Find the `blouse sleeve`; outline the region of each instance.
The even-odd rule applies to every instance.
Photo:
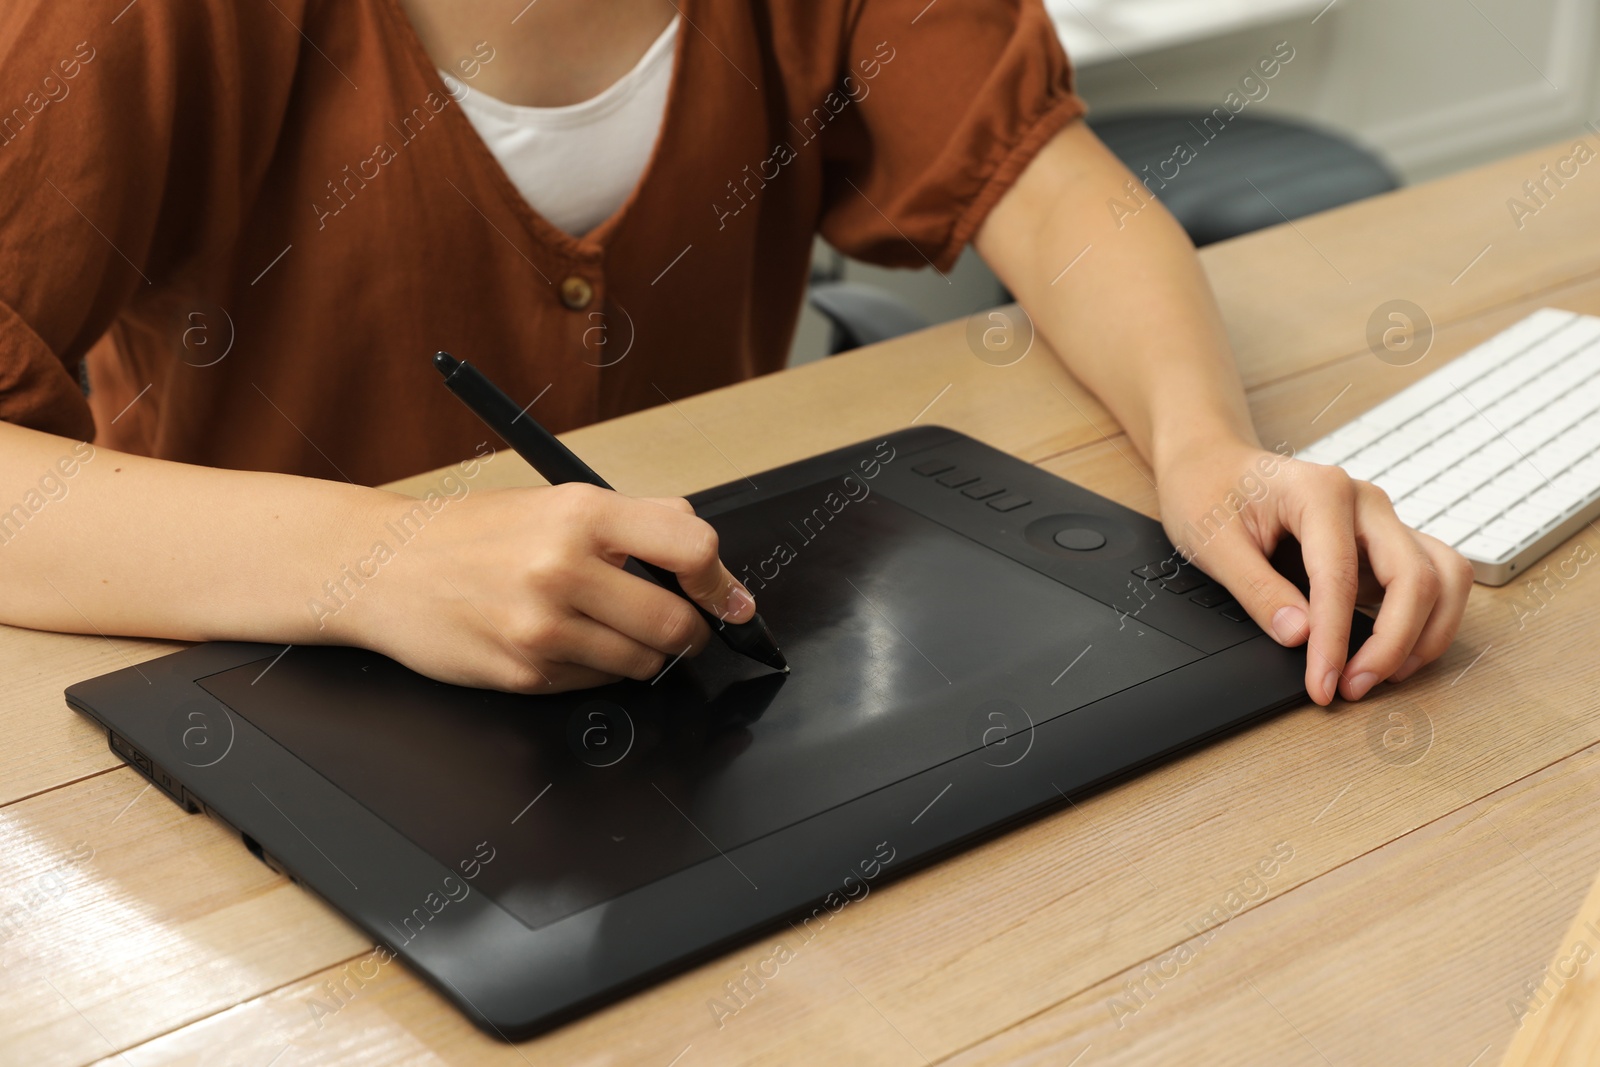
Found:
[[[832,245],[853,257],[884,265],[949,269],[989,212],[1039,150],[1061,128],[1084,113],[1086,107],[1074,91],[1072,69],[1040,0],[864,0],[852,8],[846,43],[847,68],[836,93],[848,99],[829,138],[822,234]]]
[[[0,419],[65,436],[92,439],[95,427],[79,378],[79,362],[127,305],[157,291],[218,242],[225,242],[267,164],[302,43],[295,26],[308,0],[281,0],[276,4],[239,4],[231,0],[72,0],[8,0],[0,6],[0,257]]]

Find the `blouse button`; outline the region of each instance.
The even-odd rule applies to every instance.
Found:
[[[560,299],[567,308],[580,311],[590,305],[594,295],[593,288],[589,281],[578,275],[567,276],[560,286]]]

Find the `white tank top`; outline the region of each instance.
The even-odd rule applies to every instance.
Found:
[[[577,104],[549,108],[512,105],[475,90],[447,72],[440,72],[454,99],[529,205],[549,222],[571,235],[582,236],[618,211],[643,176],[662,125],[673,66],[680,17],[675,17],[630,72],[597,96]]]

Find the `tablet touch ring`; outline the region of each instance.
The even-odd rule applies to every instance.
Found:
[[[1138,548],[1141,540],[1125,523],[1112,516],[1083,512],[1050,514],[1034,520],[1026,526],[1022,534],[1029,544],[1059,559],[1090,560],[1102,561],[1126,556]]]
[[[1068,527],[1055,533],[1053,540],[1060,547],[1075,551],[1089,551],[1102,547],[1106,542],[1106,537],[1100,532],[1083,527]]]

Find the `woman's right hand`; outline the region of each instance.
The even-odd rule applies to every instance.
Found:
[[[686,599],[621,569],[628,556],[675,571],[685,592],[716,617],[743,623],[756,612],[753,597],[719,561],[717,533],[683,499],[640,499],[582,484],[475,491],[432,512],[413,499],[389,493],[367,498],[341,542],[370,547],[363,560],[350,563],[361,584],[335,574],[337,588],[318,590],[320,629],[330,641],[368,647],[441,681],[525,693],[547,693],[592,686],[625,678],[652,680],[677,657],[697,653],[710,637],[710,629]],[[390,550],[382,560],[378,541]]]

